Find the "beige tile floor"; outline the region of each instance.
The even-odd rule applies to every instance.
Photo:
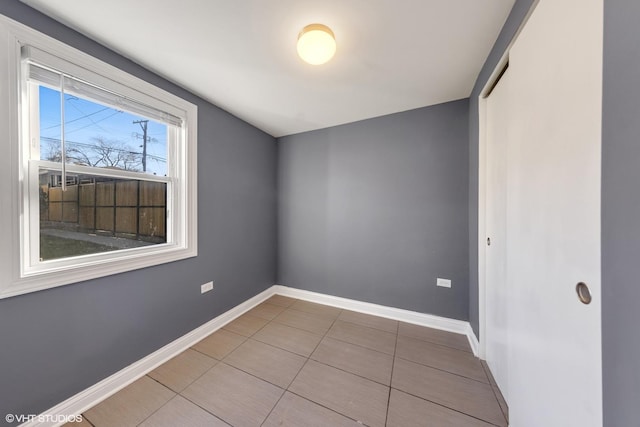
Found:
[[[419,426],[450,427],[507,425],[507,407],[486,365],[474,357],[464,336],[280,296],[274,296],[153,371],[84,413],[84,425],[124,427],[129,426],[319,426]]]

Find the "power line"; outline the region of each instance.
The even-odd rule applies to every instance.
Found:
[[[75,122],[94,115],[99,113],[108,109],[110,109],[110,107],[105,107],[95,112],[94,112],[69,121],[65,121],[65,125]],[[46,130],[61,126],[61,124],[57,124],[50,126],[42,129],[42,130]]]
[[[92,123],[76,129],[66,132],[66,134],[68,134],[90,127],[94,125],[106,132],[112,135],[113,135],[113,133],[105,130],[105,129],[98,125],[96,124],[116,115],[122,113],[122,111],[115,111],[114,113],[99,120],[97,122],[90,119]]]
[[[108,131],[99,125],[97,123],[115,115],[118,113],[122,113],[123,112],[118,110],[113,114],[96,122],[94,122],[90,117],[89,119],[94,125],[105,132],[113,135],[113,133],[109,131]],[[85,112],[83,111],[77,106],[73,103],[69,103],[72,107],[83,114],[85,114]],[[84,128],[90,126],[90,125],[85,126],[85,127],[71,131],[74,132]]]
[[[67,131],[66,130],[65,135],[76,132],[78,131],[95,125],[96,126],[103,131],[111,135],[114,135],[114,133],[106,130],[97,124],[98,123],[116,115],[122,113],[122,111],[115,111],[114,113],[101,119],[97,121],[92,121],[94,120],[88,119],[93,123],[71,130],[72,131]],[[69,122],[65,122],[65,124],[67,123]],[[56,125],[59,126],[61,125]]]

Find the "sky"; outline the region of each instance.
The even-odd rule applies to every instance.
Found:
[[[97,159],[98,138],[104,140],[109,147],[116,148],[115,154],[126,154],[135,161],[130,169],[142,171],[142,129],[140,125],[132,122],[148,119],[65,93],[65,142],[68,148],[80,150],[90,158]],[[52,151],[59,151],[61,135],[60,116],[60,92],[40,85],[40,113],[41,159],[45,159]],[[147,134],[150,140],[147,144],[147,173],[166,176],[167,126],[149,119],[147,127]],[[68,157],[71,151],[67,150]]]

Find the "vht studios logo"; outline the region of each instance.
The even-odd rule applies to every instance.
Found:
[[[23,423],[31,421],[37,421],[41,423],[47,422],[56,423],[79,423],[83,421],[82,415],[74,415],[52,414],[6,414],[5,421],[9,423],[15,423],[13,422]]]

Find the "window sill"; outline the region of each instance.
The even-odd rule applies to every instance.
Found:
[[[42,272],[34,271],[23,272],[23,276],[14,280],[5,287],[0,289],[0,299],[7,298],[24,294],[88,280],[95,279],[111,275],[172,262],[197,256],[197,249],[178,248],[173,245],[164,246],[151,253],[147,252],[134,253],[125,257],[121,255],[108,259],[90,260],[83,264],[70,267],[64,267],[54,271],[48,269]]]

